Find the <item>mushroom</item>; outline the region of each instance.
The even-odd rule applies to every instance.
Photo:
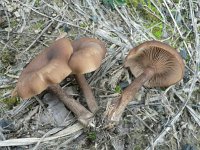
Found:
[[[107,109],[106,113],[109,123],[115,123],[119,121],[123,112],[128,104],[134,97],[137,92],[143,85],[150,88],[153,87],[167,87],[171,85],[176,83],[182,79],[184,74],[184,64],[182,59],[178,52],[175,49],[168,45],[158,41],[147,41],[136,47],[131,50],[127,56],[125,62],[125,67],[129,67],[132,73],[136,78],[122,93],[121,97],[117,101],[113,101],[111,105]]]
[[[73,49],[70,41],[64,38],[63,38],[56,41],[48,48],[44,50],[26,66],[22,72],[19,78],[18,82],[14,91],[14,95],[19,95],[22,99],[26,99],[30,98],[35,95],[39,94],[46,89],[47,89],[53,92],[78,118],[78,119],[83,125],[88,126],[86,125],[91,125],[93,116],[93,114],[75,100],[67,95],[62,89],[58,83],[59,83],[72,72],[71,68],[68,64],[68,62],[73,52]]]
[[[94,96],[92,92],[91,88],[87,82],[83,74],[91,72],[95,70],[100,67],[102,60],[105,56],[106,50],[104,43],[96,39],[92,38],[81,38],[72,42],[72,46],[74,51],[70,59],[69,64],[70,68],[72,69],[72,73],[75,74],[76,79],[79,85],[85,96],[88,107],[90,111],[94,113],[98,110],[98,106]]]

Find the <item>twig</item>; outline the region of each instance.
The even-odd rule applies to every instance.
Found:
[[[56,134],[52,136],[45,138],[44,137],[41,141],[41,138],[25,138],[11,139],[3,141],[0,141],[0,147],[11,146],[17,146],[28,145],[36,143],[40,141],[41,142],[46,142],[56,139],[72,134],[83,129],[83,126],[81,124],[77,123],[73,125],[63,130],[62,130]]]
[[[193,28],[195,36],[195,49],[197,54],[196,55],[196,62],[197,60],[196,66],[196,70],[199,70],[199,67],[200,63],[199,65],[200,61],[200,53],[199,51],[200,45],[199,41],[200,43],[199,33],[197,27],[197,19],[194,15],[193,4],[191,0],[189,0],[190,13],[192,21]]]

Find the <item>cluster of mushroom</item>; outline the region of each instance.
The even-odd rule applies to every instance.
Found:
[[[24,99],[26,99],[40,93],[44,90],[47,89],[53,92],[78,118],[81,123],[86,126],[91,125],[94,113],[97,111],[98,107],[91,90],[83,74],[94,71],[100,66],[101,62],[105,55],[106,51],[105,44],[96,39],[88,38],[83,38],[71,42],[65,38],[63,38],[58,40],[52,45],[41,53],[27,65],[20,75],[19,80],[15,89],[15,93]],[[105,113],[107,124],[116,124],[120,119],[127,105],[134,97],[137,92],[143,85],[147,87],[166,87],[176,83],[182,79],[184,74],[184,64],[182,59],[178,52],[175,49],[168,45],[158,41],[147,41],[132,49],[127,56],[125,62],[125,67],[129,67],[132,73],[136,78],[122,93],[120,97],[117,101],[113,101],[107,109]],[[75,100],[67,95],[58,84],[70,74],[75,74],[77,80],[86,98],[90,111],[88,110]]]
[[[17,95],[24,99],[28,99],[35,95],[39,94],[46,89],[52,92],[73,112],[81,123],[86,126],[92,126],[93,116],[96,111],[97,111],[98,107],[90,87],[85,78],[83,74],[91,72],[95,70],[100,67],[101,62],[105,55],[106,49],[104,43],[96,39],[90,38],[83,38],[73,41],[72,42],[65,38],[61,38],[56,41],[49,47],[44,50],[27,65],[22,72],[19,78],[15,89],[12,96]],[[62,80],[66,78],[69,74],[74,74],[85,96],[90,111],[84,107],[74,99],[68,96],[62,89],[59,84]]]

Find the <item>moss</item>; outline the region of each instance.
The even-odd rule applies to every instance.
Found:
[[[162,33],[163,27],[161,23],[159,26],[157,26],[153,27],[152,32],[153,35],[158,39],[160,39],[162,35]]]
[[[18,23],[15,18],[11,18],[10,21],[10,26],[11,28],[15,28],[18,24]]]
[[[36,0],[35,2],[35,6],[38,7],[40,4],[40,0]]]
[[[44,20],[39,20],[39,21],[34,24],[33,23],[32,29],[35,30],[42,29],[42,28],[44,24]]]
[[[78,25],[82,28],[87,28],[88,26],[88,24],[84,22],[83,22]]]
[[[188,36],[187,37],[186,41],[189,43],[193,43],[195,35],[193,32],[190,32]]]
[[[163,27],[162,22],[158,19],[161,18],[160,14],[156,7],[149,1],[151,0],[127,0],[127,4],[130,8],[133,7],[134,7],[141,17],[143,18],[144,22],[144,26],[147,28],[152,28],[152,34],[158,39],[160,39],[162,35]]]
[[[179,3],[179,0],[171,0],[175,3]]]
[[[122,90],[120,86],[118,84],[115,88],[115,93],[121,93]]]
[[[87,138],[91,141],[97,140],[96,139],[96,132],[92,131],[87,134]]]
[[[5,104],[6,104],[8,109],[11,109],[18,104],[19,104],[20,101],[19,98],[13,97],[15,98],[6,98],[1,101]]]
[[[15,64],[16,60],[15,58],[16,52],[11,50],[5,49],[0,53],[0,60],[2,63],[2,64],[6,66]]]
[[[150,1],[151,0],[127,0],[127,5],[130,7],[134,6],[132,7],[136,8],[136,11],[138,11],[140,15],[141,16],[145,19],[151,21],[157,21],[155,22],[159,21],[158,19],[155,15],[160,16],[158,15],[160,15],[158,10],[157,9]],[[149,9],[150,12],[148,12],[145,8]],[[152,14],[156,14],[154,15]]]
[[[137,146],[134,147],[134,150],[142,150],[142,148],[141,147],[137,145]]]

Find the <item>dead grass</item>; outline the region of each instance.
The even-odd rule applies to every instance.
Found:
[[[197,0],[161,0],[163,1],[149,0],[145,4],[142,0],[139,4],[136,0],[130,1],[121,6],[113,6],[113,10],[101,2],[88,0],[83,1],[75,0],[54,0],[12,1],[1,0],[0,5],[0,63],[0,105],[1,109],[0,132],[0,146],[8,146],[2,148],[9,149],[102,149],[129,149],[139,150],[146,149],[163,149],[169,150],[195,148],[200,150],[200,93],[199,89],[200,63],[200,41],[199,37],[200,31],[200,6]],[[98,38],[105,42],[108,51],[101,68],[93,73],[87,75],[87,79],[92,87],[101,109],[96,117],[97,128],[93,129],[85,129],[76,122],[76,118],[65,108],[60,109],[59,113],[64,113],[65,120],[61,123],[54,118],[59,118],[52,109],[53,103],[49,103],[39,96],[35,97],[28,101],[24,101],[17,99],[10,100],[10,94],[17,81],[18,76],[25,65],[45,47],[54,41],[64,30],[68,33],[66,37],[72,40],[86,36]],[[186,69],[184,79],[179,83],[164,89],[152,89],[142,88],[138,93],[134,101],[131,102],[125,112],[122,120],[119,126],[112,131],[104,130],[102,126],[103,121],[102,116],[107,104],[120,95],[120,91],[115,88],[131,82],[133,78],[123,66],[124,59],[130,49],[135,46],[145,41],[156,39],[167,43],[176,48],[181,54],[185,61]],[[63,83],[70,95],[84,103],[84,99],[79,91],[75,81],[71,78],[67,78]],[[47,115],[49,119],[44,119]]]

